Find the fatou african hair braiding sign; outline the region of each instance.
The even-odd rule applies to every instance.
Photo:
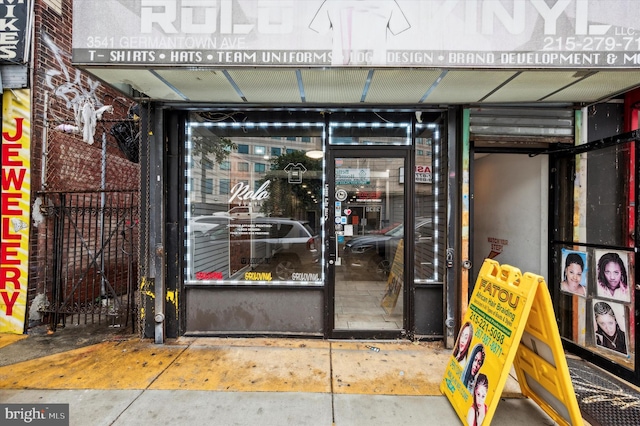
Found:
[[[572,386],[567,365],[554,316],[549,293],[543,277],[529,273],[522,274],[519,269],[508,265],[500,265],[494,260],[486,259],[481,269],[453,351],[440,386],[441,392],[446,395],[463,423],[470,426],[489,425],[493,417],[512,366],[514,366],[523,394],[531,398],[559,424],[581,424],[582,419]]]

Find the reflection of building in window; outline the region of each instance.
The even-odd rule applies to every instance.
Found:
[[[220,190],[220,194],[229,194],[230,190],[230,180],[228,179],[220,179],[220,184],[219,186]]]
[[[388,31],[394,36],[408,29],[410,25],[396,1],[392,0],[325,0],[320,7],[309,26],[313,30],[320,33],[332,32],[333,41],[332,54],[332,65],[386,64],[386,48]]]
[[[213,192],[213,179],[212,179],[207,178],[203,180],[203,187],[202,189],[203,193],[208,194],[212,194]]]
[[[241,181],[249,184],[253,190],[257,190],[262,184],[271,167],[271,162],[284,155],[321,147],[321,138],[304,136],[242,136],[229,138],[237,145],[238,149],[230,152],[228,157],[216,166],[217,162],[213,156],[203,158],[187,157],[186,162],[189,166],[191,176],[189,196],[192,202],[204,203],[200,206],[207,212],[227,211],[230,207],[227,202],[232,188]],[[206,191],[205,179],[211,179],[212,192]]]

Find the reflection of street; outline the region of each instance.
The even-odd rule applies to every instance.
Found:
[[[335,329],[362,329],[395,330],[403,329],[403,298],[399,296],[397,304],[391,315],[387,314],[380,304],[386,290],[387,281],[371,280],[365,277],[347,280],[344,276],[344,267],[336,267],[335,300]]]

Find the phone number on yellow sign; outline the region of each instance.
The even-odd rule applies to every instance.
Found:
[[[485,319],[484,315],[473,311],[473,308],[470,314],[470,321],[476,325],[476,330],[474,334],[489,350],[497,356],[502,354],[502,345],[505,341],[505,334],[501,332],[498,328],[494,327],[490,322]]]

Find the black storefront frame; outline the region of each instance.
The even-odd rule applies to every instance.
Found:
[[[185,177],[181,166],[184,154],[185,126],[189,110],[173,106],[152,103],[145,106],[144,113],[150,124],[145,131],[152,136],[142,147],[147,153],[141,152],[142,159],[147,161],[148,167],[143,163],[143,171],[151,177],[146,189],[152,194],[159,190],[155,172],[162,174],[159,184],[165,188],[165,207],[162,212],[156,213],[146,226],[154,227],[154,223],[164,222],[163,230],[150,233],[156,236],[147,243],[151,258],[155,256],[156,262],[152,260],[149,266],[154,269],[153,277],[145,281],[147,290],[154,288],[156,294],[174,292],[178,297],[178,307],[166,300],[164,296],[152,299],[144,298],[144,307],[146,312],[145,335],[151,336],[162,328],[162,338],[185,335],[186,325],[186,305],[183,271],[180,261],[172,262],[166,259],[184,259],[184,249],[181,243],[184,239],[184,229],[183,220]],[[447,122],[447,115],[455,112],[454,108],[431,110],[432,115],[438,117],[442,134],[440,145],[443,173],[442,178],[446,193],[445,199],[448,206],[457,196],[450,192],[452,176],[445,171],[457,167],[457,163],[450,158],[452,142],[455,146],[456,135],[450,131],[458,127],[456,123]],[[445,317],[450,310],[458,311],[458,307],[450,307],[448,302],[451,298],[451,292],[457,289],[455,268],[447,268],[443,275],[442,302],[443,312],[442,324],[443,332],[432,335],[420,335],[416,338],[439,339],[446,335],[450,324]],[[442,240],[443,248],[451,247],[452,230],[459,226],[455,218],[460,214],[449,205],[445,217],[447,233]],[[162,275],[158,281],[159,258],[163,258],[165,267]],[[401,110],[391,110],[392,112],[414,117],[413,111]],[[167,197],[167,193],[179,193],[179,197]],[[329,337],[327,324],[322,336]],[[158,309],[163,300],[165,305],[163,309]],[[279,333],[290,338],[290,333]],[[223,332],[214,335],[230,335]],[[412,117],[413,127],[417,122]],[[414,160],[410,154],[412,165]],[[162,320],[161,325],[157,321]],[[372,113],[377,115],[378,111]]]
[[[635,333],[634,371],[573,341],[562,336],[563,346],[569,351],[621,378],[640,386],[640,359],[637,346],[640,335],[640,317],[638,313],[638,300],[640,287],[637,283],[639,278],[640,244],[639,238],[640,224],[640,192],[638,186],[640,171],[638,167],[640,159],[640,130],[635,130],[627,133],[605,138],[575,147],[560,147],[550,152],[550,175],[549,180],[552,184],[550,192],[549,215],[550,219],[549,234],[549,271],[550,283],[558,283],[562,280],[557,271],[563,266],[558,264],[560,258],[558,254],[562,246],[579,246],[588,249],[602,248],[614,250],[622,247],[590,243],[589,241],[574,241],[572,233],[573,225],[573,186],[575,182],[575,155],[582,154],[627,143],[633,144],[635,165],[634,175],[635,181],[635,198],[634,247],[627,248],[628,252],[633,250],[635,259],[634,282],[629,283],[630,291],[634,293],[634,302],[630,314],[630,323],[634,321]],[[549,285],[560,330],[567,327],[560,315],[560,291],[558,285]]]
[[[327,305],[325,321],[328,337],[335,338],[362,338],[389,339],[413,336],[414,321],[413,314],[414,309],[413,302],[414,284],[413,261],[411,257],[412,251],[404,249],[404,282],[409,284],[403,287],[402,293],[404,310],[403,315],[403,328],[399,330],[336,330],[334,321],[335,317],[335,287],[335,268],[330,268],[330,262],[335,260],[335,255],[329,248],[326,252],[326,282],[332,285],[325,285]],[[336,156],[351,156],[363,158],[403,158],[405,170],[405,182],[409,182],[408,171],[413,169],[415,163],[414,148],[415,138],[412,133],[412,145],[392,147],[386,146],[367,146],[365,151],[361,146],[328,145],[327,164],[334,164]],[[415,183],[407,187],[405,192],[404,225],[406,247],[413,247],[414,241],[414,234],[406,230],[414,228],[414,195]],[[335,226],[332,220],[327,221],[328,244],[335,243]],[[335,178],[331,178],[333,174],[333,167],[327,166],[327,175],[331,177],[328,182],[329,194],[335,193]]]

